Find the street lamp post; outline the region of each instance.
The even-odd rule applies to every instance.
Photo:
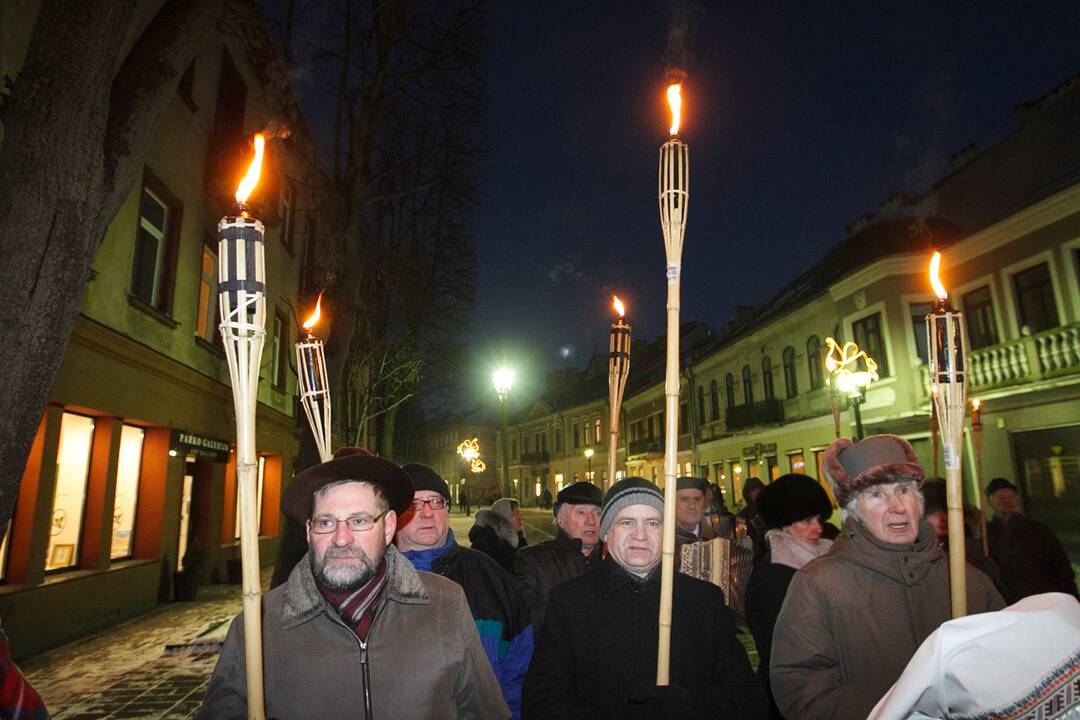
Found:
[[[509,458],[507,452],[507,407],[508,395],[514,379],[514,371],[507,368],[501,368],[494,373],[492,379],[500,404],[501,416],[500,449],[503,459],[503,482],[505,494],[508,498],[514,496],[510,481],[509,470]]]
[[[594,448],[588,448],[584,450],[584,456],[587,460],[587,480],[592,481],[591,461],[594,454]]]

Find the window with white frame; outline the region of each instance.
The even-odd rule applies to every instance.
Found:
[[[886,350],[880,313],[874,313],[852,323],[852,332],[855,343],[871,357],[877,364],[879,377],[890,377],[889,365]]]
[[[1045,262],[1014,274],[1013,278],[1017,301],[1018,320],[1023,333],[1026,328],[1028,333],[1036,333],[1056,327],[1060,324],[1057,306],[1054,296],[1049,264]]]
[[[969,348],[973,350],[992,346],[999,343],[991,291],[990,286],[986,285],[962,294],[961,302],[967,326]]]

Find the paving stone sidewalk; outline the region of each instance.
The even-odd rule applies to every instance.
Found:
[[[199,707],[207,682],[216,662],[228,623],[242,606],[240,585],[213,585],[201,588],[196,601],[163,605],[146,615],[20,662],[20,666],[30,682],[41,695],[53,717],[59,720],[76,720],[138,718],[182,719],[194,717]],[[271,570],[263,571],[263,588],[268,586]]]

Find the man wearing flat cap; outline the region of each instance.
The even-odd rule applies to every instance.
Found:
[[[603,495],[598,487],[589,482],[583,481],[569,485],[558,493],[553,509],[558,530],[555,539],[519,549],[510,571],[519,594],[529,608],[534,632],[542,625],[549,594],[554,587],[572,578],[580,576],[599,562],[602,550],[599,535],[599,518]]]
[[[1023,515],[1020,511],[1019,487],[1004,478],[994,478],[985,489],[987,497],[996,514],[987,525],[990,555],[1000,566],[1006,601],[1011,604],[1025,597],[1048,592],[1060,592],[1079,597],[1071,564],[1059,540],[1048,527]]]
[[[263,596],[262,611],[265,710],[268,717],[284,720],[307,718],[402,718],[432,720],[438,718],[507,719],[511,716],[483,650],[461,587],[444,577],[418,572],[391,544],[399,516],[413,504],[413,489],[408,475],[395,464],[379,457],[339,452],[338,458],[300,472],[282,494],[281,507],[286,517],[306,527],[310,549],[283,584]],[[205,696],[200,719],[245,718],[247,693],[242,619],[238,617],[231,625]]]
[[[394,543],[417,570],[436,573],[453,581],[463,588],[482,644],[501,687],[503,695],[515,718],[520,718],[520,702],[522,683],[532,654],[533,632],[527,609],[514,589],[509,574],[493,559],[481,552],[458,545],[449,518],[450,492],[446,481],[431,467],[418,463],[408,463],[401,467],[410,477],[414,490],[411,508],[400,519]]]
[[[676,507],[676,558],[682,545],[716,538],[717,534],[711,525],[703,522],[706,492],[708,488],[707,482],[701,478],[685,476],[677,478]]]
[[[615,483],[605,496],[599,525],[609,555],[595,569],[552,590],[544,624],[538,636],[523,695],[523,715],[530,720],[725,719],[767,718],[767,699],[753,672],[719,588],[681,573],[674,574],[669,686],[656,686],[663,498],[659,488],[643,478],[631,477]]]
[[[921,642],[951,617],[948,561],[929,524],[922,520],[923,498],[919,488],[925,474],[913,449],[904,439],[891,435],[875,435],[856,443],[844,438],[834,441],[825,452],[823,467],[842,511],[843,530],[827,554],[806,564],[794,574],[774,628],[770,674],[773,695],[780,711],[788,720],[863,719],[897,679]],[[1004,603],[986,574],[967,564],[967,606],[970,615],[1004,608]]]

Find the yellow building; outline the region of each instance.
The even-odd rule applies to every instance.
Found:
[[[290,140],[269,142],[262,180],[251,200],[252,212],[266,224],[267,334],[258,394],[257,439],[262,563],[272,563],[276,552],[280,487],[290,476],[297,443],[294,418],[295,374],[291,369],[297,307],[307,303],[315,246],[312,188],[320,187],[314,146],[295,106],[282,107],[269,87],[288,87],[264,29],[253,27],[228,39],[216,34],[205,39],[162,118],[140,177],[109,227],[98,255],[67,350],[26,465],[12,520],[0,549],[0,617],[18,655],[30,654],[145,611],[174,596],[174,572],[196,570],[199,581],[227,580],[239,554],[233,445],[235,428],[228,372],[217,328],[217,221],[228,209],[242,168],[250,156],[249,138],[275,117],[288,116],[294,124]],[[1,75],[16,76],[37,9],[33,2],[0,8]],[[58,608],[63,608],[64,622],[56,622]]]

